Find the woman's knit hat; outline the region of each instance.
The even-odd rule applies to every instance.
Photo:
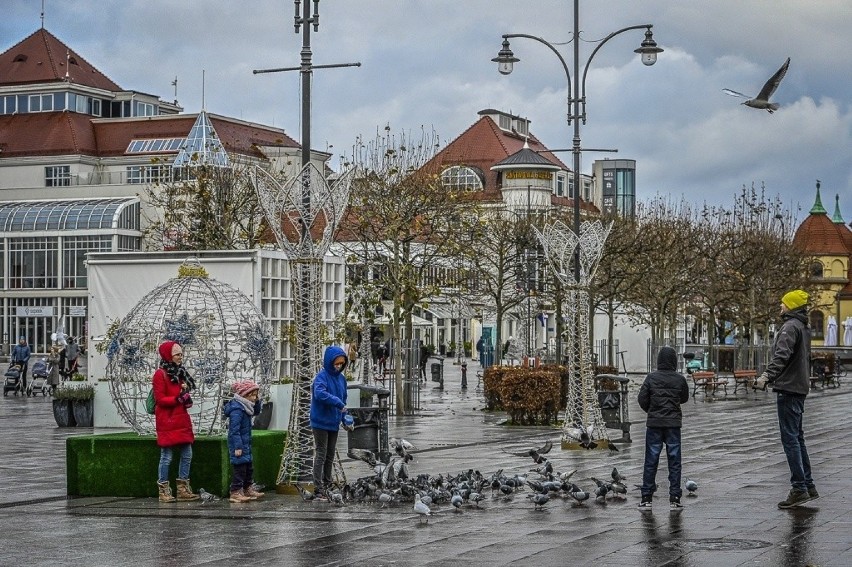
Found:
[[[782,298],[782,303],[790,310],[795,310],[807,304],[809,296],[804,290],[794,290],[785,294]]]
[[[173,362],[172,355],[173,349],[175,345],[181,346],[177,342],[173,341],[164,341],[158,348],[159,353],[162,359],[168,362]]]
[[[253,392],[259,390],[259,385],[251,380],[246,380],[237,382],[232,385],[232,389],[233,393],[240,396],[244,398]]]

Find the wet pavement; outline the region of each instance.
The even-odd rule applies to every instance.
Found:
[[[778,437],[773,394],[759,392],[706,398],[701,392],[684,406],[683,455],[684,476],[698,481],[697,497],[684,497],[685,510],[671,513],[663,497],[651,513],[637,511],[638,491],[629,491],[627,498],[575,505],[572,500],[553,499],[541,510],[534,510],[524,490],[509,498],[487,496],[479,507],[439,505],[428,523],[421,523],[409,503],[395,505],[304,503],[298,497],[270,494],[261,501],[238,505],[226,502],[161,504],[152,498],[66,498],[64,440],[71,435],[116,431],[55,427],[49,398],[2,398],[0,406],[0,565],[184,566],[249,564],[253,566],[382,565],[691,565],[852,566],[852,461],[850,411],[852,386],[847,381],[838,389],[815,390],[806,402],[805,431],[820,499],[787,511],[775,507],[789,490],[789,474]],[[559,450],[559,432],[555,428],[506,426],[503,414],[482,411],[482,395],[475,387],[476,363],[469,363],[469,391],[461,393],[459,369],[446,363],[446,388],[441,392],[429,381],[421,394],[421,410],[417,415],[390,418],[390,436],[404,437],[418,447],[412,473],[456,473],[473,467],[488,475],[501,468],[508,473],[528,472],[533,461],[507,454],[553,440],[556,446],[548,456],[558,471],[578,470],[573,479],[586,489],[595,487],[590,477],[607,478],[615,465],[631,485],[641,482],[644,437],[643,414],[634,403],[640,376],[631,385],[632,444],[620,444],[621,452]],[[344,459],[344,468],[350,480],[369,473],[363,462]],[[667,488],[664,457],[658,477],[663,496]],[[337,445],[345,453],[345,437]]]

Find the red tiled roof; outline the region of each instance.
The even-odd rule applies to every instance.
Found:
[[[531,150],[537,151],[548,149],[531,134],[527,137],[504,131],[488,116],[483,116],[464,132],[451,142],[423,167],[428,170],[439,171],[450,165],[464,165],[477,168],[482,171],[485,179],[482,200],[502,200],[497,183],[497,172],[491,171],[492,166],[522,149],[526,140]],[[543,151],[539,154],[564,170],[569,170],[555,155],[547,151]]]
[[[124,90],[44,28],[38,30],[0,55],[0,86],[63,82],[67,80],[72,83],[112,91]]]
[[[797,229],[792,243],[807,253],[817,255],[849,255],[852,251],[852,233],[844,224],[834,224],[825,212],[820,213],[811,213]]]
[[[11,115],[0,115],[0,158],[32,156],[65,155],[70,154],[97,155],[97,143],[91,119],[88,115],[62,111],[63,112],[30,113]]]
[[[55,112],[0,115],[0,159],[8,157],[80,154],[103,157],[124,155],[131,140],[139,139],[184,137],[188,135],[198,115],[173,115],[128,119],[97,119],[91,116],[72,112]],[[298,148],[299,144],[279,129],[234,120],[210,114],[210,119],[221,141],[228,152],[263,157],[256,146],[277,146]]]

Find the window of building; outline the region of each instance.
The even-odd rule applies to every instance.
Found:
[[[66,165],[62,166],[49,166],[45,167],[45,186],[50,187],[71,186],[71,181],[70,166]]]
[[[178,151],[185,142],[186,138],[157,138],[153,139],[135,139],[131,141],[126,150],[126,153],[143,153],[173,151]]]
[[[155,107],[153,104],[139,101],[136,101],[136,109],[135,116],[151,116],[155,115]]]
[[[87,237],[66,237],[63,241],[63,288],[72,289],[87,288],[87,271],[85,263],[86,253],[91,252],[110,252],[112,247],[112,238],[108,236],[91,236]]]
[[[54,98],[53,94],[39,94],[37,95],[29,95],[28,104],[29,102],[29,112],[46,112],[54,110]]]
[[[171,167],[164,165],[147,165],[145,166],[128,166],[126,169],[128,184],[145,184],[171,181]]]
[[[511,128],[511,117],[503,115],[499,115],[499,127],[504,130],[509,131]]]
[[[452,188],[463,191],[481,191],[483,188],[483,180],[480,174],[473,168],[466,166],[451,166],[444,170],[442,174],[442,182],[445,187]]]
[[[811,264],[810,269],[810,273],[811,277],[816,278],[824,278],[824,268],[822,263],[817,261]]]
[[[563,174],[557,174],[555,177],[555,194],[561,197],[566,196],[566,176]]]
[[[528,128],[527,121],[525,120],[517,120],[516,123],[516,129],[517,133],[523,135],[527,135],[528,133]]]
[[[57,288],[57,274],[58,240],[54,237],[23,237],[9,239],[9,286],[14,289],[21,288]]]
[[[817,310],[812,310],[809,315],[809,321],[811,334],[811,338],[822,340],[824,337],[824,314]]]
[[[131,251],[141,251],[141,238],[139,237],[123,235],[118,235],[117,250],[118,252]]]
[[[5,107],[4,114],[14,114],[17,110],[17,103],[16,105],[17,100],[16,96],[13,95],[4,97],[5,101]]]

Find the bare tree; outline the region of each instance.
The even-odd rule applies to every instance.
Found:
[[[412,338],[412,311],[426,299],[438,294],[442,287],[457,287],[465,280],[465,273],[453,259],[461,254],[468,228],[476,225],[476,214],[470,211],[462,193],[442,185],[440,176],[422,168],[438,149],[438,138],[434,132],[421,131],[419,138],[407,133],[393,134],[388,126],[370,141],[357,140],[350,163],[357,168],[357,179],[353,182],[349,212],[342,223],[338,240],[344,243],[348,253],[356,257],[358,262],[371,267],[371,279],[383,292],[384,298],[393,302],[392,339],[399,345],[399,338]],[[402,356],[398,347],[394,352],[397,413],[403,412]]]

